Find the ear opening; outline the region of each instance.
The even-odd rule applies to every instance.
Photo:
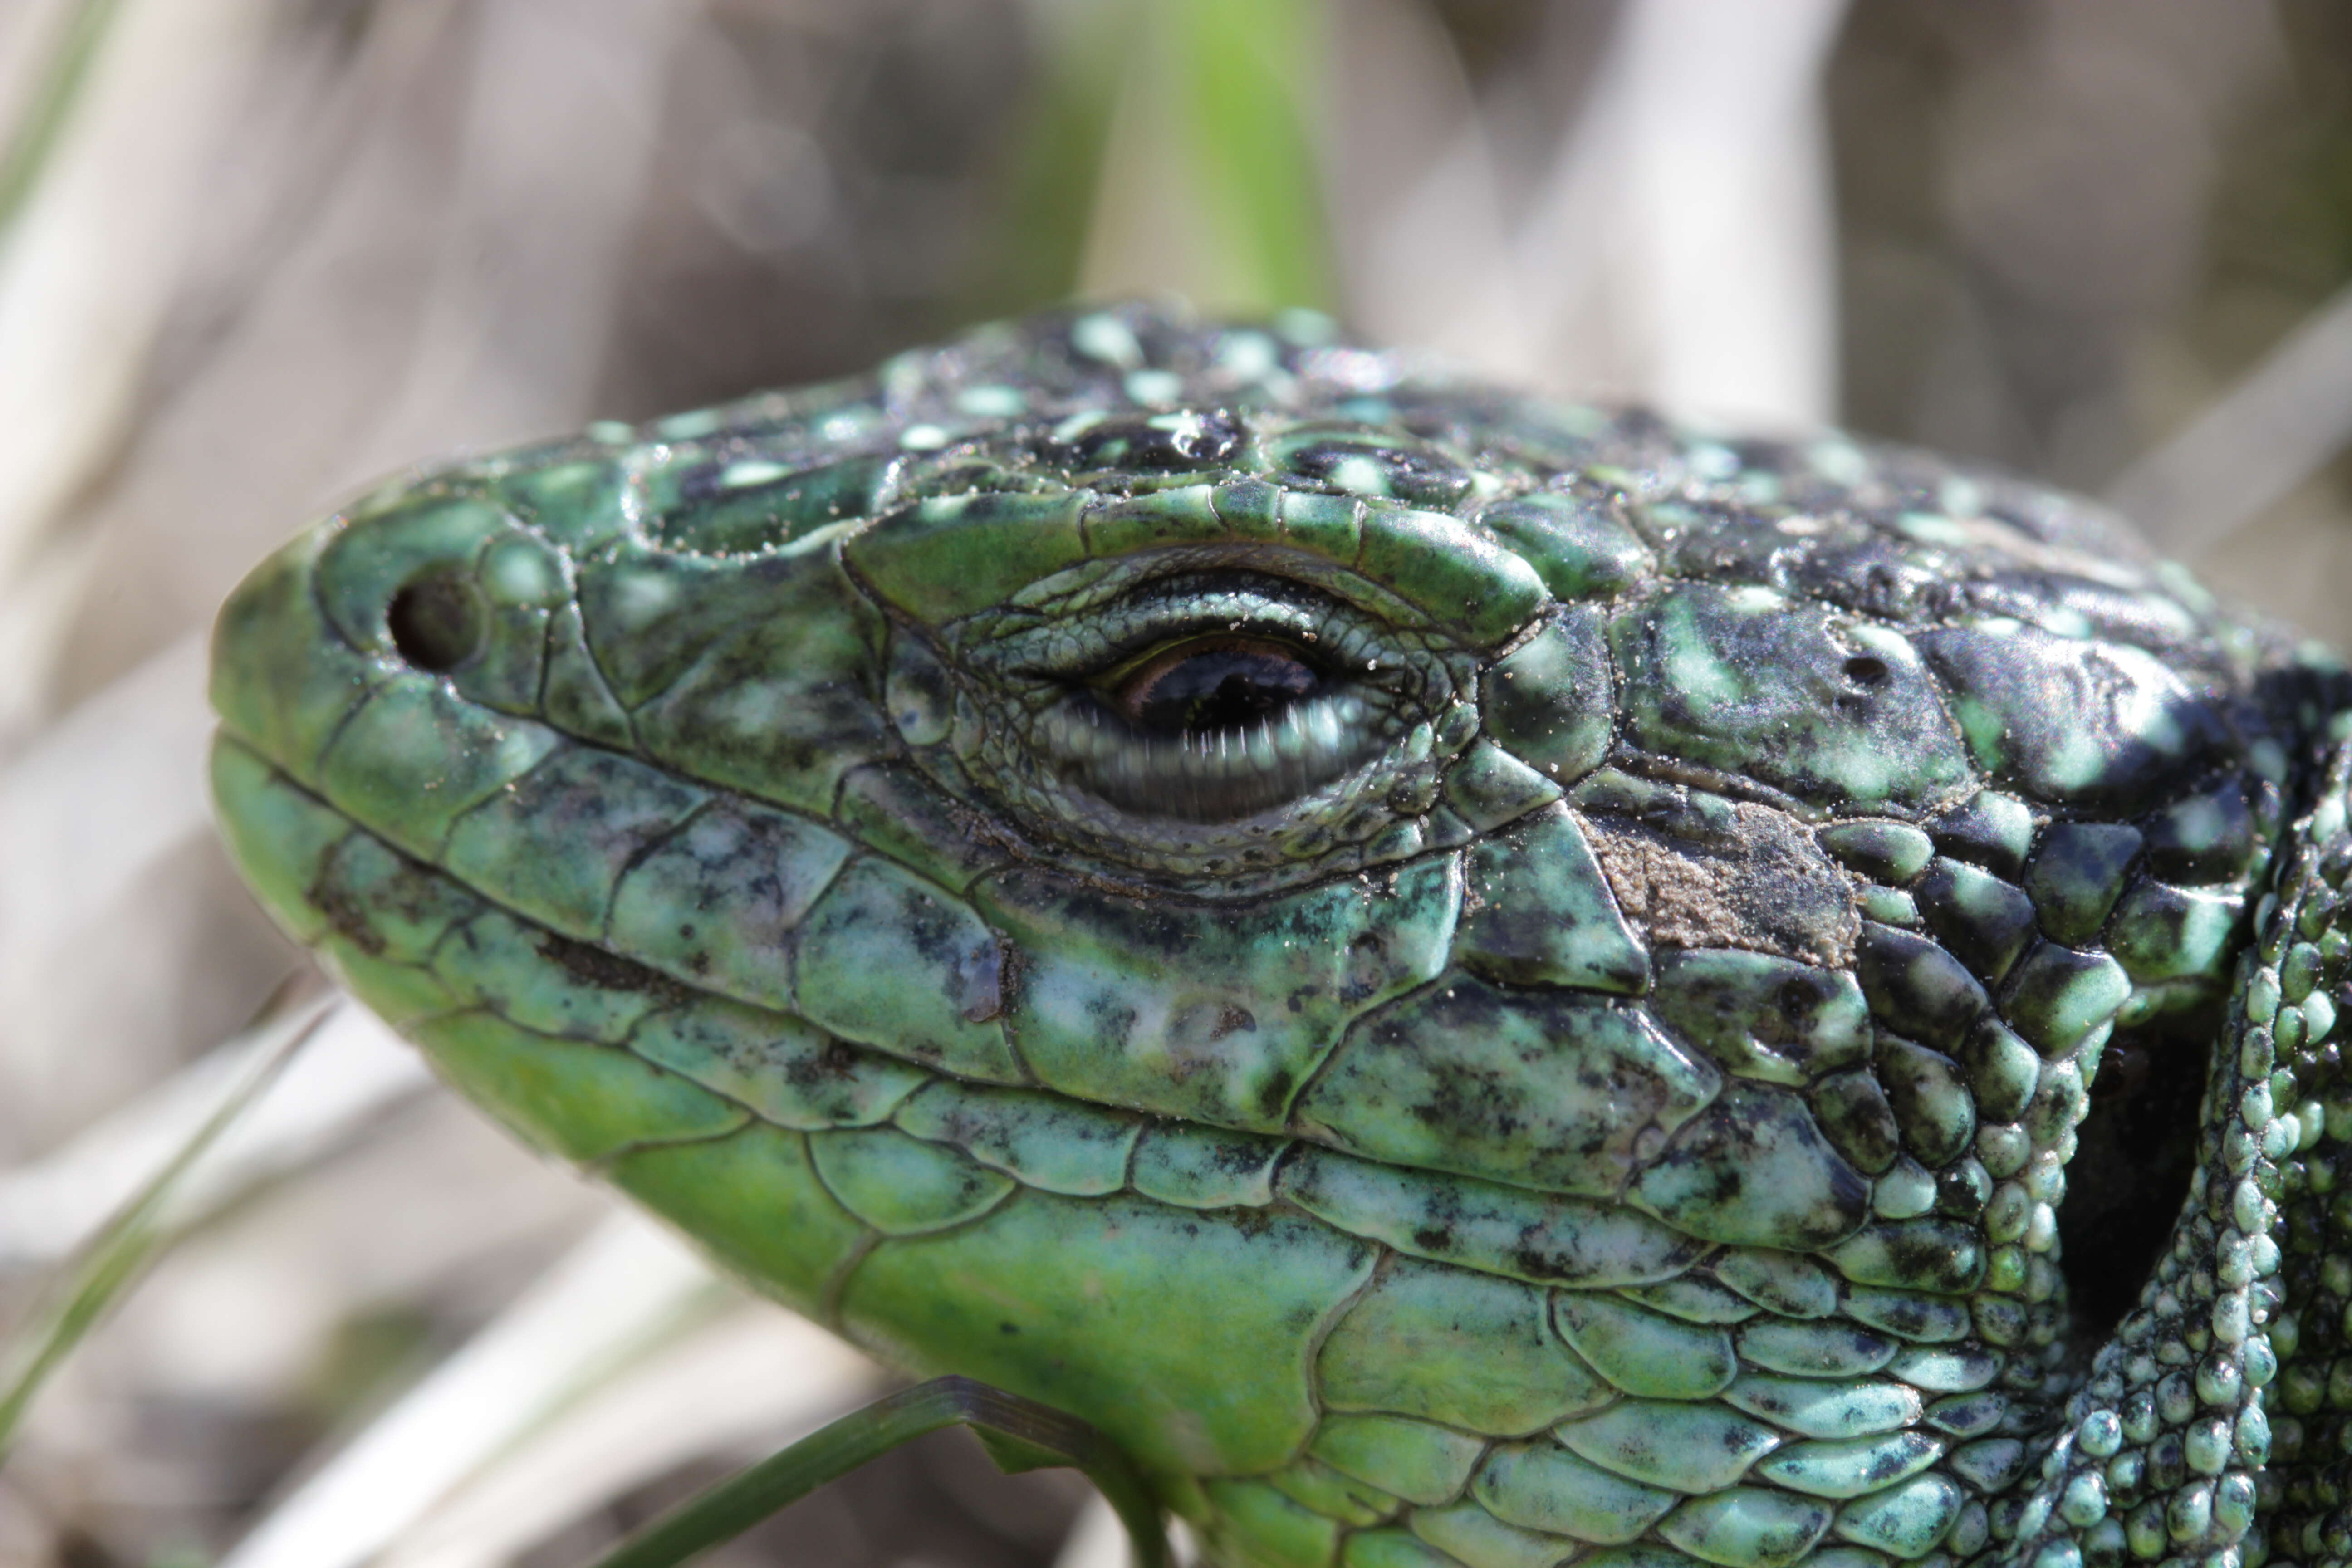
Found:
[[[2189,1192],[2200,1145],[2200,1112],[2212,1044],[2224,1027],[2225,1006],[2218,1001],[2117,1033],[2102,1051],[2057,1216],[2062,1261],[2077,1335],[2095,1341],[2105,1338],[2137,1301],[2169,1239]]]

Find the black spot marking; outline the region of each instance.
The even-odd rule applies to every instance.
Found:
[[[1270,1119],[1280,1117],[1288,1104],[1296,1081],[1295,1075],[1286,1069],[1276,1069],[1268,1075],[1259,1092],[1259,1108],[1262,1113]],[[1249,1026],[1254,1031],[1254,1020]]]
[[[1390,497],[1417,506],[1450,510],[1472,489],[1471,476],[1445,454],[1407,440],[1366,432],[1336,430],[1328,432],[1301,432],[1276,442],[1274,456],[1280,478],[1354,489],[1361,477],[1377,476],[1380,489]]]
[[[306,900],[322,916],[331,931],[370,957],[382,956],[387,944],[370,921],[367,906],[341,881],[324,874],[305,892]]]
[[[1177,472],[1222,467],[1229,463],[1243,445],[1244,432],[1238,418],[1227,409],[1212,409],[1100,421],[1065,439],[1053,437],[1042,444],[1041,454],[1047,460],[1076,470],[1111,468],[1145,471]]]

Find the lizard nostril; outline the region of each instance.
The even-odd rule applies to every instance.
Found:
[[[386,608],[387,627],[396,651],[413,667],[430,673],[447,673],[477,657],[487,638],[487,616],[480,595],[469,580],[454,571],[444,569],[415,578],[396,592]]]
[[[1862,686],[1875,686],[1889,677],[1889,668],[1884,660],[1873,656],[1860,655],[1847,658],[1843,665],[1843,672],[1849,679]]]

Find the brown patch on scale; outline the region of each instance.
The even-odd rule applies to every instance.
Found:
[[[541,931],[533,943],[541,956],[563,968],[572,977],[588,986],[613,991],[637,991],[674,1002],[682,1002],[691,994],[688,987],[656,971],[588,943],[578,942],[551,931]]]
[[[857,1047],[828,1036],[824,1049],[813,1056],[795,1058],[784,1070],[784,1078],[794,1086],[805,1089],[827,1086],[855,1078],[864,1068],[867,1057]]]
[[[417,862],[356,830],[320,854],[317,874],[303,896],[319,913],[332,932],[369,957],[382,957],[390,947],[378,923],[387,920],[416,926],[430,924],[437,914],[446,921],[451,892],[443,873]],[[350,857],[362,845],[389,856],[395,868],[394,874],[354,887]]]
[[[331,931],[370,957],[381,957],[388,945],[371,922],[365,904],[339,880],[324,874],[305,892],[306,900],[320,913]]]
[[[1624,915],[1644,931],[1652,947],[1744,948],[1837,969],[1851,965],[1860,922],[1846,879],[1819,849],[1811,833],[1790,814],[1748,802],[1727,803],[1737,830],[1701,837],[1676,832],[1671,826],[1590,812],[1584,817],[1591,846]]]

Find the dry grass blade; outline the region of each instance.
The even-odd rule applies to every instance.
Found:
[[[1054,1561],[1054,1568],[1129,1568],[1133,1560],[1126,1530],[1118,1514],[1107,1500],[1098,1493],[1087,1500]]]
[[[2108,487],[2105,499],[2133,518],[2161,550],[2190,558],[2213,550],[2312,477],[2352,438],[2352,289],[2346,289],[2314,314],[2238,384],[2182,429],[2135,462]]]
[[[399,1538],[374,1568],[500,1568],[532,1545],[649,1483],[708,1457],[748,1457],[796,1439],[880,1392],[882,1373],[867,1358],[814,1324],[761,1302],[747,1301],[623,1373],[500,1457]]]
[[[276,1062],[286,1047],[277,1030],[257,1032],[222,1046],[41,1161],[0,1173],[0,1269],[47,1264],[89,1243],[110,1215],[129,1210],[155,1170],[190,1164],[188,1152],[205,1144],[205,1158],[187,1168],[160,1199],[157,1215],[167,1229],[182,1228],[263,1180],[301,1167],[343,1141],[354,1126],[432,1081],[415,1051],[354,1003],[334,997],[309,1025],[309,1045],[291,1063]],[[245,1104],[235,1121],[215,1126],[222,1105]],[[252,1101],[247,1089],[258,1084],[271,1091]]]
[[[1817,89],[1846,0],[1797,0],[1769,7],[1722,7],[1703,0],[1633,0],[1619,16],[1595,86],[1575,120],[1515,247],[1521,311],[1517,374],[1568,391],[1601,386],[1685,409],[1794,426],[1823,423],[1834,414],[1834,304],[1826,142]]]
[[[0,262],[0,466],[12,480],[0,500],[0,628],[9,658],[0,665],[0,744],[37,719],[89,548],[68,510],[122,442],[137,413],[138,391],[181,276],[187,239],[204,204],[203,176],[255,53],[268,0],[216,0],[216,4],[129,5],[103,27],[89,19],[105,6],[84,5],[81,39],[68,37],[57,80],[35,97],[25,177]]]
[[[299,960],[233,885],[214,843],[203,780],[212,723],[204,700],[204,645],[189,636],[96,693],[0,768],[0,1162],[58,1146],[239,1027],[269,987]],[[15,631],[0,606],[0,658]],[[215,888],[236,901],[196,896]]]
[[[370,1560],[491,1460],[595,1386],[689,1323],[717,1298],[714,1277],[683,1246],[645,1219],[623,1213],[609,1220],[491,1323],[278,1505],[223,1561],[220,1568],[352,1568]]]
[[[1350,318],[1375,340],[1423,346],[1476,368],[1513,374],[1524,327],[1519,318],[1500,160],[1473,84],[1453,40],[1429,10],[1413,0],[1355,0],[1336,37],[1332,76],[1349,85],[1334,104],[1335,201]],[[1538,59],[1522,68],[1534,75],[1549,63]]]
[[[51,58],[39,74],[19,120],[0,149],[0,240],[4,240],[33,192],[89,78],[91,66],[121,7],[122,0],[79,0],[57,43]]]
[[[26,1413],[50,1374],[99,1321],[172,1236],[167,1209],[184,1179],[221,1137],[261,1096],[329,1015],[331,998],[314,994],[283,999],[255,1029],[262,1047],[257,1060],[173,1155],[98,1233],[52,1287],[49,1299],[7,1348],[5,1373],[0,1375],[0,1456],[5,1456]]]

